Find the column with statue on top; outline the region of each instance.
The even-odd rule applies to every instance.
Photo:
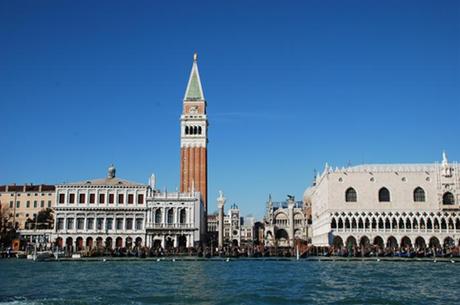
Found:
[[[222,191],[219,191],[219,196],[217,199],[218,207],[219,211],[218,230],[218,245],[220,251],[223,247],[224,223],[224,207],[226,199],[225,198]]]

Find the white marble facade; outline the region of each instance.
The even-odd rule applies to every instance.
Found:
[[[314,185],[304,192],[304,201],[312,204],[312,244],[318,246],[354,246],[378,245],[382,247],[416,247],[454,245],[460,243],[460,168],[458,164],[448,162],[447,157],[444,153],[442,163],[426,164],[372,164],[333,169],[327,165],[322,174],[315,178]]]
[[[178,246],[191,247],[202,241],[204,215],[200,193],[174,193],[160,192],[155,189],[155,179],[153,175],[150,180],[150,185],[132,182],[117,178],[115,174],[115,168],[111,165],[106,178],[91,180],[56,185],[55,225],[52,239],[62,246],[66,246],[74,251],[86,250],[94,248],[132,248],[136,246],[159,247],[171,247]]]

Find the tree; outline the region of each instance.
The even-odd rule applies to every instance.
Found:
[[[49,208],[45,209],[43,209],[36,214],[33,219],[27,219],[26,224],[26,228],[35,229],[52,229],[54,224],[54,219],[53,210]]]
[[[13,215],[10,210],[9,206],[6,204],[2,204],[0,201],[0,246],[6,247],[11,245],[12,240],[16,238],[16,231],[13,224]]]

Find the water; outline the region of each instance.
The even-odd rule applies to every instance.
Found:
[[[353,262],[273,261],[179,261],[175,262],[165,261],[49,262],[36,262],[11,259],[0,261],[0,304],[444,304],[459,304],[460,264],[424,262]]]

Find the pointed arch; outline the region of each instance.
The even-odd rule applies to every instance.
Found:
[[[358,221],[358,229],[363,229],[364,228],[364,224],[362,218],[360,217]]]
[[[406,229],[410,229],[408,230],[412,229],[412,225],[411,220],[408,216],[405,221],[405,225]]]
[[[434,228],[435,230],[439,230],[440,228],[440,226],[438,218],[434,218]]]
[[[331,229],[336,229],[337,227],[337,223],[335,218],[332,218],[331,225]]]
[[[353,217],[352,220],[351,227],[352,229],[356,229],[357,227],[357,223],[355,217]]]
[[[400,230],[404,230],[405,229],[405,225],[404,221],[402,217],[400,217],[398,223],[398,227]]]
[[[386,217],[385,220],[385,229],[388,230],[392,227],[391,226],[390,221],[388,217]]]
[[[431,218],[428,218],[427,221],[427,226],[426,224],[427,230],[433,230],[433,223]]]
[[[412,220],[413,225],[413,229],[419,229],[418,219],[417,218],[413,218],[413,222]]]
[[[444,217],[442,217],[441,220],[441,228],[442,230],[446,230],[447,229],[447,225],[446,221]]]
[[[390,196],[390,192],[386,187],[383,187],[379,190],[378,194],[379,202],[390,202],[391,198]]]

